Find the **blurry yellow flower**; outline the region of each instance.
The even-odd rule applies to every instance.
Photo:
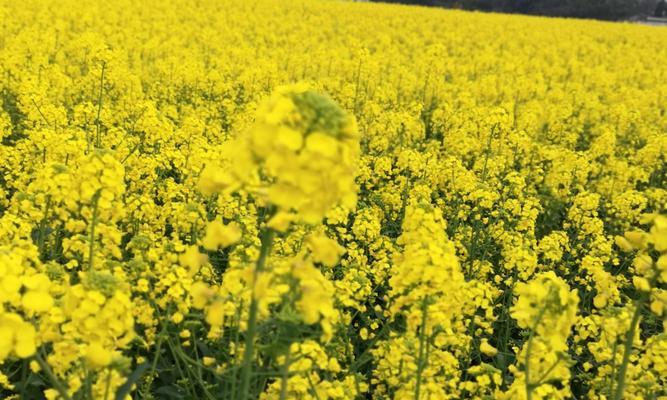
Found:
[[[103,347],[101,343],[97,342],[93,342],[88,345],[85,353],[86,359],[88,363],[92,368],[97,369],[103,368],[107,366],[111,363],[112,359],[112,353]]]
[[[193,275],[201,268],[201,266],[208,262],[208,256],[204,254],[200,253],[198,247],[194,245],[187,247],[186,251],[179,256],[179,260],[182,265],[189,268],[190,274]]]
[[[193,307],[200,309],[204,308],[207,303],[215,294],[215,290],[202,282],[195,282],[191,288],[191,294],[193,303]]]
[[[331,158],[335,157],[338,152],[338,141],[333,137],[327,134],[319,132],[313,132],[307,136],[306,141],[306,149],[315,153],[321,156]]]
[[[55,389],[47,389],[43,391],[45,398],[48,400],[57,400],[59,397],[60,396],[57,390]]]
[[[638,254],[635,258],[633,264],[638,274],[646,276],[652,268],[653,264],[653,260],[649,255],[645,254]]]
[[[217,192],[231,190],[239,186],[240,183],[231,175],[226,171],[208,165],[202,172],[199,178],[199,182],[198,187],[202,194],[209,196]]]
[[[634,250],[633,244],[627,239],[625,237],[621,236],[616,236],[615,238],[615,242],[618,247],[623,251],[628,252]]]
[[[40,291],[30,290],[24,294],[22,301],[23,306],[28,310],[35,312],[44,312],[49,310],[53,305],[53,300],[51,296],[47,293]]]
[[[184,317],[182,313],[180,312],[175,312],[171,317],[171,321],[177,324],[178,324],[183,321]]]
[[[606,294],[600,293],[594,297],[593,302],[595,307],[599,309],[604,308],[607,304],[608,300],[608,296]]]
[[[214,301],[206,310],[206,322],[210,325],[216,327],[221,326],[224,320],[224,303],[221,301]]]
[[[241,237],[241,231],[237,224],[233,223],[226,225],[217,220],[211,222],[207,225],[205,237],[202,240],[202,246],[207,250],[214,251],[221,247],[224,248],[236,243]]]
[[[624,234],[625,239],[632,245],[632,248],[642,250],[646,247],[646,242],[647,236],[645,232],[639,231],[629,231]]]
[[[650,285],[647,279],[642,277],[637,276],[633,276],[633,284],[638,290],[646,292],[650,291]]]
[[[309,237],[308,241],[311,247],[313,261],[323,264],[330,267],[334,266],[338,262],[339,258],[346,250],[334,240],[329,238],[323,234],[314,234]]]
[[[496,348],[495,348],[489,344],[487,339],[482,339],[480,345],[480,351],[484,354],[489,357],[494,357],[497,353],[498,352]]]
[[[290,223],[294,220],[294,216],[290,214],[285,212],[280,211],[271,218],[267,224],[268,227],[275,230],[279,232],[285,232],[289,227]]]

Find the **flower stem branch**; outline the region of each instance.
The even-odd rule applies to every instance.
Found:
[[[273,242],[274,232],[272,229],[266,228],[262,232],[260,253],[255,266],[251,291],[251,302],[249,311],[247,331],[245,337],[245,345],[243,361],[241,373],[241,384],[238,399],[243,400],[249,398],[250,381],[252,370],[252,365],[254,354],[254,343],[257,327],[258,310],[259,306],[258,301],[255,296],[255,286],[260,273],[263,271]]]

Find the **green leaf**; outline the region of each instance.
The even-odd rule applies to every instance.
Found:
[[[136,368],[128,378],[124,384],[120,386],[116,392],[115,399],[118,400],[124,400],[127,395],[131,392],[132,387],[140,378],[147,369],[148,369],[149,365],[148,363],[143,363]]]

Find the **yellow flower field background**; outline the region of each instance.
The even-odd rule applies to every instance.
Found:
[[[667,95],[665,30],[630,24],[486,14],[378,4],[326,1],[212,0],[118,1],[0,1],[0,397],[10,399],[433,399],[667,399]]]

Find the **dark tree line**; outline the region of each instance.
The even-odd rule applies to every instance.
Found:
[[[457,8],[462,9],[530,14],[552,16],[614,20],[625,19],[640,15],[652,15],[657,1],[653,0],[380,0],[386,2]]]

